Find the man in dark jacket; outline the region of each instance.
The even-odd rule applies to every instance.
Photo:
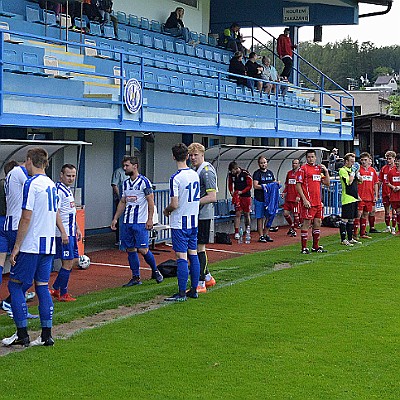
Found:
[[[164,26],[164,31],[174,36],[181,36],[187,43],[189,40],[189,32],[188,28],[185,28],[183,21],[184,9],[181,7],[177,7],[175,11],[171,13]]]

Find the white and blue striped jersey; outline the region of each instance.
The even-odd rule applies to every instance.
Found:
[[[56,184],[58,199],[59,197],[59,210],[62,222],[65,230],[68,236],[76,236],[76,208],[73,194],[70,188],[61,182],[57,182]],[[56,230],[56,236],[60,238],[61,233],[57,227]]]
[[[31,218],[27,233],[21,245],[20,252],[36,254],[55,254],[55,244],[56,216],[58,208],[58,199],[56,186],[52,180],[45,175],[38,174],[32,177],[25,182],[23,193],[22,209],[32,211]]]
[[[189,168],[185,168],[177,171],[170,179],[170,197],[178,197],[178,208],[171,213],[170,218],[170,226],[174,229],[185,229],[196,228],[198,225],[198,219],[200,199],[200,183],[198,174],[193,170]]]
[[[140,174],[133,182],[130,178],[124,181],[122,189],[122,197],[125,198],[126,203],[124,216],[122,221],[127,224],[131,224],[146,223],[148,219],[148,203],[146,197],[152,193],[153,193],[152,185],[148,178]]]
[[[5,187],[6,201],[7,207],[6,218],[4,228],[6,231],[17,230],[22,211],[22,200],[23,190],[24,184],[29,177],[26,168],[23,166],[15,166],[7,175],[5,181]]]

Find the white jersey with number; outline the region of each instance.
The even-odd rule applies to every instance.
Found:
[[[6,231],[17,230],[22,211],[22,202],[23,190],[24,184],[29,177],[26,168],[23,166],[15,166],[7,175],[5,181],[5,189],[7,209],[6,215],[6,219],[4,228]]]
[[[27,180],[24,186],[23,193],[22,209],[32,211],[29,227],[20,249],[21,252],[37,254],[55,254],[55,244],[56,216],[58,208],[58,199],[56,186],[52,180],[45,175],[39,174]]]
[[[198,174],[193,170],[189,168],[185,168],[177,171],[170,179],[170,197],[178,197],[178,208],[171,213],[170,218],[170,226],[174,229],[185,229],[196,228],[198,225],[198,219],[200,199],[200,183]]]
[[[70,188],[61,182],[57,182],[56,184],[58,199],[59,197],[59,210],[63,225],[66,232],[68,236],[76,236],[76,208],[73,194]],[[61,234],[58,228],[56,228],[56,236],[60,238]]]
[[[150,195],[153,191],[151,182],[144,175],[139,175],[133,182],[130,178],[124,181],[122,189],[122,197],[125,198],[126,203],[123,221],[126,224],[131,224],[146,223],[148,218],[148,204],[146,196]]]

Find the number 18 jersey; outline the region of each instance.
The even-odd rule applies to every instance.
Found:
[[[177,171],[170,179],[170,197],[178,197],[178,208],[171,213],[170,218],[170,226],[174,229],[186,229],[197,228],[198,224],[198,218],[200,199],[200,183],[198,174],[193,170],[189,168],[185,168]]]

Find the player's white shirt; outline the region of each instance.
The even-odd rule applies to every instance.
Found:
[[[56,184],[58,199],[59,197],[59,210],[63,225],[66,232],[68,236],[76,236],[76,208],[73,194],[69,187],[61,182],[57,182]],[[56,236],[60,238],[61,234],[58,228],[56,228]]]
[[[124,223],[136,224],[141,223],[146,223],[148,218],[148,203],[146,197],[153,192],[151,183],[148,178],[140,174],[133,182],[130,177],[124,181],[122,188],[122,197],[125,198],[126,202],[125,210],[123,220]]]
[[[42,254],[55,254],[55,243],[56,217],[58,206],[58,199],[56,186],[52,180],[45,175],[38,174],[27,180],[24,186],[23,194],[22,209],[33,211],[27,233],[21,245],[20,251],[25,253]]]
[[[25,181],[29,178],[27,170],[24,166],[15,166],[7,175],[5,181],[5,188],[7,209],[6,218],[4,229],[7,231],[13,230],[17,230],[22,211],[22,201],[23,189]]]
[[[196,228],[198,225],[198,217],[200,201],[200,185],[198,173],[188,167],[177,171],[170,179],[170,197],[178,197],[178,208],[171,213],[170,218],[170,226],[174,229],[185,229]]]

